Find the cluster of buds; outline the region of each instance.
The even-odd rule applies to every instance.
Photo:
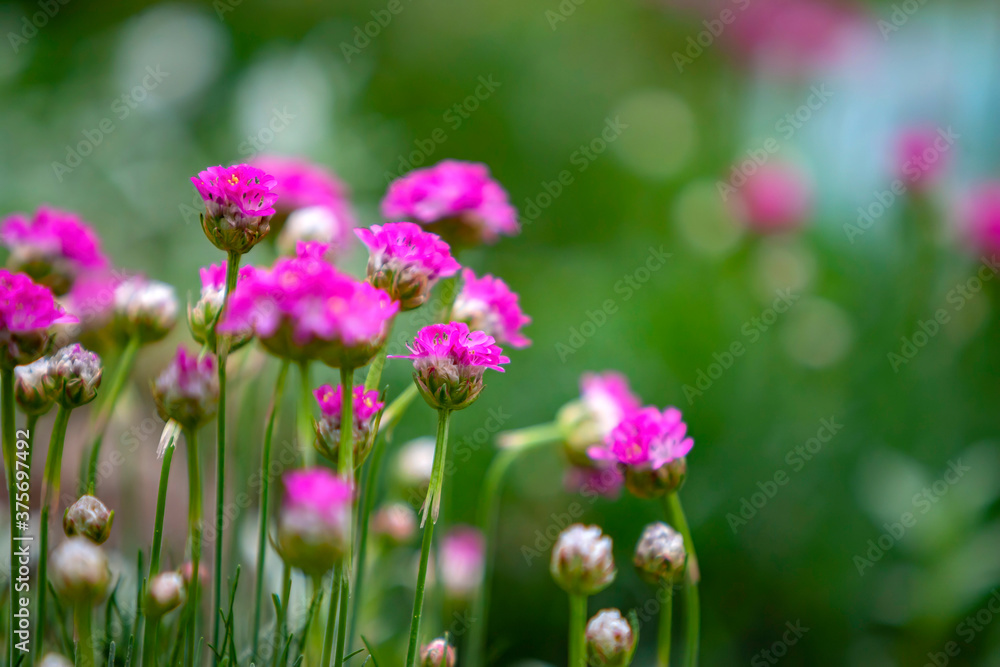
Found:
[[[96,497],[89,495],[84,495],[72,504],[64,513],[63,524],[65,534],[69,537],[81,536],[86,538],[98,545],[103,544],[110,536],[115,513],[111,511]]]
[[[682,535],[663,522],[657,522],[646,526],[636,547],[633,561],[637,572],[647,582],[654,585],[665,583],[670,584],[676,581],[684,570],[687,558]]]
[[[202,227],[207,237],[217,248],[230,253],[245,254],[270,232],[269,221],[275,212],[273,205],[277,199],[277,194],[272,190],[276,183],[274,178],[261,170],[244,164],[229,167],[215,166],[201,172],[191,180],[206,205],[206,211],[201,216]]]
[[[456,662],[456,655],[454,649],[449,643],[448,638],[438,638],[427,644],[422,647],[420,653],[420,667],[454,667]]]
[[[77,322],[76,318],[62,311],[48,288],[34,283],[27,275],[0,270],[0,367],[11,369],[17,366],[31,363],[42,356],[48,347],[51,339],[51,329],[54,325]]]
[[[68,537],[50,555],[49,569],[51,582],[62,600],[71,604],[93,606],[102,600],[106,594],[111,580],[111,575],[107,558],[102,549],[86,537]]]
[[[176,324],[178,309],[178,301],[173,287],[165,283],[148,280],[142,277],[132,277],[118,284],[114,293],[114,328],[126,338],[138,337],[141,342],[148,343],[155,342],[164,338]]]
[[[428,300],[432,287],[441,278],[450,277],[458,272],[460,265],[451,255],[449,245],[435,234],[425,231],[418,225],[408,222],[373,225],[370,229],[359,229],[354,232],[371,253],[366,272],[369,282],[376,287],[384,290],[396,301],[400,303],[401,310],[405,311],[417,308]]]
[[[278,536],[279,550],[285,562],[311,576],[321,576],[344,558],[349,551],[354,493],[353,486],[324,467],[290,472],[284,476],[285,496],[279,519]]]
[[[638,628],[623,617],[618,609],[605,609],[600,611],[587,623],[585,634],[588,666],[593,667],[626,667],[631,664],[638,637]]]
[[[155,619],[160,617],[179,607],[186,600],[187,582],[183,574],[177,571],[158,573],[149,581],[145,603],[145,611],[148,616]]]
[[[342,386],[334,388],[329,385],[324,385],[314,390],[314,395],[321,409],[321,418],[314,423],[317,436],[315,444],[318,451],[332,461],[338,460],[341,429],[342,399]],[[361,467],[373,444],[372,431],[374,419],[386,404],[379,400],[378,390],[365,391],[363,386],[353,388],[352,420],[353,424],[354,461],[355,467]]]
[[[611,538],[603,534],[599,527],[573,524],[561,532],[552,551],[550,571],[557,584],[571,595],[593,595],[603,590],[612,583],[617,573],[613,559]]]
[[[216,414],[219,398],[219,386],[214,357],[210,355],[201,358],[186,351],[183,347],[179,347],[175,357],[163,372],[157,377],[152,386],[153,396],[160,415],[164,420],[173,420],[188,429],[195,429],[210,420]]]
[[[217,264],[199,269],[202,286],[199,300],[188,308],[188,324],[194,340],[203,345],[207,344],[210,349],[217,349],[215,338],[215,328],[223,303],[226,279],[226,265]],[[230,334],[229,351],[235,351],[251,341],[253,336],[252,329],[248,328],[242,331],[235,331]],[[248,279],[254,275],[255,268],[247,266],[240,269],[238,273],[238,283]]]
[[[457,410],[465,408],[476,400],[482,391],[485,370],[490,369],[503,372],[502,364],[509,363],[509,358],[504,356],[492,337],[480,331],[470,332],[468,326],[460,321],[447,324],[436,324],[425,327],[419,331],[412,345],[408,345],[411,355],[390,355],[389,358],[404,358],[413,360],[415,370],[414,379],[422,396],[431,407],[441,410]]]

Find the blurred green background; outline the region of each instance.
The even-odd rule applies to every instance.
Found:
[[[505,414],[504,430],[545,422],[576,393],[583,370],[620,369],[648,404],[680,406],[696,442],[683,495],[702,561],[703,665],[774,664],[762,655],[797,621],[810,630],[779,660],[785,664],[882,666],[926,664],[952,640],[961,648],[949,664],[1000,665],[1000,625],[986,606],[1000,580],[1000,450],[997,446],[1000,287],[993,280],[956,309],[948,294],[980,268],[955,231],[955,206],[965,188],[998,174],[1000,9],[994,2],[832,4],[757,0],[700,51],[691,48],[721,11],[749,3],[402,0],[386,22],[387,1],[166,3],[50,1],[57,9],[34,34],[24,23],[47,3],[0,3],[0,210],[33,210],[40,202],[74,210],[95,225],[117,265],[173,283],[181,295],[198,291],[197,267],[221,259],[199,228],[190,176],[206,166],[246,160],[258,151],[302,155],[330,166],[349,184],[361,224],[375,224],[388,176],[448,157],[486,162],[522,213],[523,234],[461,255],[463,264],[504,277],[533,319],[530,348],[514,352],[507,374],[490,376],[482,401],[454,418],[454,438],[472,437],[496,408]],[[547,554],[528,563],[522,552],[579,498],[562,487],[563,461],[555,450],[534,454],[515,468],[504,496],[489,638],[495,665],[565,664],[567,604],[547,573]],[[779,159],[805,171],[816,192],[808,225],[800,233],[760,238],[743,231],[720,196],[717,183],[770,136],[779,138]],[[943,175],[922,197],[900,197],[853,243],[845,230],[893,179],[893,139],[900,129],[914,123],[953,128],[959,136]],[[626,496],[584,504],[584,521],[601,525],[615,540],[620,576],[590,607],[641,607],[652,595],[628,564],[642,526],[660,518],[660,505]],[[473,522],[482,475],[496,450],[486,443],[449,480],[448,521]],[[940,307],[954,316],[907,362],[893,369],[889,357]],[[133,396],[146,401],[146,384],[185,333],[180,326],[174,339],[144,352]],[[108,116],[115,127],[69,172],[54,167]],[[685,394],[737,340],[747,347],[700,395]],[[260,433],[249,425],[240,435],[236,480],[258,460]],[[815,85],[831,94],[786,136],[777,123],[806,103]],[[432,414],[418,404],[392,443],[433,432]],[[792,290],[794,305],[762,330],[752,323],[772,306],[778,290]],[[789,454],[820,434],[824,419],[843,426],[807,460]],[[635,289],[622,287],[653,250],[670,258]],[[789,480],[753,514],[743,506],[781,470]],[[164,73],[134,105],[115,105],[148,74],[147,67]],[[610,125],[620,128],[593,159],[580,152]],[[638,665],[651,664],[655,622],[646,623]],[[953,484],[931,486],[958,460],[970,468]],[[406,362],[387,364],[394,391],[409,381]],[[138,454],[147,481],[155,478],[153,443]],[[888,541],[904,511],[916,514],[916,524]],[[804,20],[781,23],[781,12],[806,8]],[[348,265],[359,272],[366,258],[358,246]],[[268,263],[269,249],[259,248],[248,261]],[[145,536],[147,522],[134,517],[125,521]],[[914,495],[932,489],[926,512]],[[961,624],[980,613],[976,632]],[[405,571],[374,574],[406,581]],[[572,182],[555,186],[564,169]]]

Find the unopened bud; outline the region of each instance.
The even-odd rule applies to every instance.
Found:
[[[391,543],[397,545],[408,543],[413,537],[416,530],[416,514],[410,506],[404,503],[398,502],[381,507],[372,517],[371,528],[372,534],[376,537],[383,537]]]
[[[109,510],[100,500],[93,496],[86,495],[81,497],[65,511],[63,521],[64,531],[68,537],[81,536],[85,537],[97,544],[103,544],[110,535],[114,518],[114,512]]]
[[[114,297],[117,328],[121,330],[126,337],[138,336],[143,343],[154,342],[163,338],[175,325],[177,317],[178,303],[173,287],[159,281],[149,281],[140,277],[136,277],[126,280],[117,286]]]
[[[146,600],[146,613],[153,618],[159,617],[180,606],[186,600],[186,589],[187,583],[181,572],[165,572],[154,576],[149,582]]]
[[[635,550],[634,564],[639,575],[650,584],[656,584],[673,581],[683,570],[686,562],[686,554],[682,535],[663,522],[657,522],[647,526],[644,530]]]
[[[94,353],[87,350],[77,343],[61,348],[50,359],[50,377],[53,384],[55,399],[64,407],[72,409],[85,405],[95,399],[103,377],[100,357]]]
[[[17,405],[25,414],[38,416],[48,412],[54,404],[54,393],[52,389],[50,376],[51,368],[49,357],[43,357],[27,365],[15,367],[15,381],[14,394]]]
[[[600,611],[589,622],[586,628],[587,660],[590,667],[626,667],[630,664],[636,643],[636,634],[628,621],[622,617],[618,609],[606,609]]]
[[[560,533],[552,553],[550,571],[557,584],[572,595],[593,595],[607,587],[615,579],[616,571],[613,559],[611,538],[604,535],[599,527],[574,524]]]
[[[455,652],[453,647],[449,645],[447,639],[443,638],[439,638],[422,647],[421,652],[421,660],[420,667],[454,667],[456,660]]]
[[[111,580],[111,576],[107,558],[101,548],[84,537],[70,537],[60,544],[51,554],[49,566],[51,581],[61,599],[72,604],[94,605],[104,598]]]
[[[38,667],[74,667],[73,661],[60,654],[50,652],[44,655],[41,660],[37,664]]]
[[[687,471],[686,458],[682,457],[673,460],[657,469],[648,464],[625,466],[625,483],[630,492],[640,498],[653,499],[675,492],[680,489],[685,480]]]
[[[217,410],[219,398],[219,385],[214,356],[208,355],[200,359],[197,355],[188,353],[183,347],[179,347],[175,357],[153,384],[153,396],[162,419],[173,419],[185,427],[193,429],[205,423],[214,416]]]

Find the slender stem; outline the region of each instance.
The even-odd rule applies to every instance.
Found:
[[[305,361],[299,363],[300,373],[300,386],[297,416],[297,431],[304,467],[312,467],[315,463],[315,453],[313,445],[314,435],[311,406],[310,402],[312,398],[309,375],[309,362]]]
[[[164,514],[172,458],[175,448],[173,439],[167,445],[163,453],[157,499],[148,575],[146,582],[146,587],[159,572],[159,564],[162,541]],[[146,633],[142,633],[144,596],[141,596],[139,607],[137,611],[136,635],[144,638],[139,650],[139,667],[146,667],[145,656],[149,650],[156,651],[155,646],[149,647],[147,643],[152,642],[155,635],[152,627],[146,627]]]
[[[570,601],[569,661],[567,667],[586,667],[586,653],[585,630],[587,619],[587,596],[570,594]]]
[[[184,433],[187,446],[188,482],[189,488],[189,538],[191,555],[192,571],[188,602],[190,621],[190,630],[187,637],[187,652],[193,666],[198,662],[195,655],[195,638],[198,633],[198,620],[200,577],[200,564],[202,544],[203,519],[201,474],[200,469],[200,454],[197,442],[197,434],[195,429],[185,427]]]
[[[433,536],[434,520],[426,522],[427,512],[424,516],[425,522],[420,561],[411,624],[407,658],[403,667],[412,667],[415,663],[420,632],[420,625],[428,562]],[[450,418],[450,411],[442,408],[439,412],[434,467],[428,493],[428,499],[444,484],[441,474],[444,467]]]
[[[345,572],[343,585],[340,592],[340,605],[337,643],[335,667],[343,667],[345,660],[345,655],[346,635],[348,624],[348,617],[347,616],[351,590],[349,585],[350,581],[347,573]]]
[[[277,667],[279,659],[280,649],[288,633],[288,614],[291,590],[291,571],[286,562],[283,567],[283,578],[281,604],[282,613],[278,624],[280,628],[280,637],[278,642],[276,642],[273,654],[273,667]]]
[[[365,576],[370,517],[375,489],[378,484],[380,470],[386,447],[376,433],[376,439],[371,458],[365,471],[365,478],[357,525],[358,535],[358,544],[353,593],[353,600],[349,620],[351,632],[348,650],[353,650],[354,631],[359,622],[360,607]]]
[[[77,630],[79,636],[77,648],[77,664],[81,667],[94,667],[95,658],[94,653],[92,626],[92,608],[86,604],[78,604],[75,608],[75,615]]]
[[[328,611],[327,625],[324,635],[321,666],[329,667],[333,647],[334,629],[337,618],[337,612],[341,594],[344,573],[342,565],[338,565],[335,569],[332,577]],[[322,581],[317,577],[317,591]]]
[[[695,549],[688,524],[685,517],[679,495],[675,492],[667,495],[665,502],[668,522],[676,528],[682,535],[687,556],[687,565],[685,569],[684,588],[686,636],[684,666],[689,667],[697,667],[699,650],[700,624],[700,605],[697,583],[700,577]]]
[[[252,631],[252,659],[256,659],[259,643],[259,632],[263,592],[266,557],[270,478],[271,474],[269,470],[271,457],[273,435],[276,419],[290,364],[285,360],[280,367],[266,422],[265,435],[260,473],[261,483],[260,509],[256,571],[254,611]]]
[[[338,456],[338,473],[345,479],[353,479],[354,467],[354,451],[353,394],[353,368],[340,368],[342,398],[340,438]]]
[[[71,410],[61,406],[58,409],[50,440],[44,472],[44,486],[41,516],[40,554],[38,576],[38,602],[37,621],[40,627],[44,627],[46,618],[48,541],[49,518],[53,497],[58,504],[59,489],[61,476],[61,465],[62,451]],[[38,632],[36,639],[36,648],[39,656],[42,649],[42,632]]]
[[[15,561],[16,539],[17,532],[15,528],[16,496],[14,485],[15,457],[14,386],[14,367],[5,367],[0,370],[0,401],[2,405],[0,412],[3,424],[2,443],[3,461],[4,459],[10,512],[10,565],[11,571],[7,574],[12,574]],[[7,634],[9,647],[9,665],[14,666],[15,643],[14,632],[16,627],[14,585],[9,585],[8,590],[9,625]],[[7,581],[13,582],[12,576]]]
[[[117,402],[134,365],[137,354],[141,344],[141,338],[137,335],[133,335],[129,340],[118,362],[114,377],[109,389],[105,392],[94,422],[92,441],[90,451],[88,470],[87,489],[89,494],[93,495],[96,491],[97,477],[97,469],[103,437],[109,423]]]
[[[671,648],[673,582],[666,582],[664,586],[664,598],[662,602],[660,613],[660,620],[658,634],[658,660],[657,667],[669,667]]]

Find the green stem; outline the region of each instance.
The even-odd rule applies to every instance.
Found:
[[[685,569],[684,582],[685,617],[686,637],[684,666],[689,667],[697,667],[698,662],[700,629],[700,605],[698,593],[698,582],[700,578],[700,574],[694,545],[679,496],[675,491],[667,495],[665,502],[668,522],[678,530],[682,535],[687,556],[687,564]]]
[[[551,422],[506,432],[497,437],[498,445],[502,450],[514,450],[558,442],[564,439],[563,433],[557,423]]]
[[[311,403],[312,395],[309,376],[309,362],[303,361],[299,363],[300,373],[300,386],[297,416],[297,433],[304,467],[309,468],[315,464],[315,453],[313,445],[314,437]]]
[[[669,667],[671,648],[673,583],[668,581],[664,586],[665,596],[662,602],[658,635],[658,667]]]
[[[337,642],[335,667],[343,667],[345,660],[346,635],[348,624],[348,618],[347,616],[351,592],[349,574],[345,571],[343,584],[340,593],[340,604]]]
[[[166,499],[172,458],[175,448],[173,438],[168,443],[163,453],[155,514],[148,576],[146,582],[146,587],[159,572],[159,567]],[[142,633],[144,596],[141,596],[139,607],[137,611],[136,635],[144,637],[139,652],[139,667],[145,667],[146,663],[145,658],[149,650],[156,651],[155,646],[147,646],[148,643],[154,641],[155,633],[153,627],[146,627],[146,633]],[[159,621],[154,620],[151,626]]]
[[[569,595],[570,603],[569,661],[567,667],[586,667],[586,652],[585,629],[587,621],[587,595]]]
[[[334,571],[331,583],[331,590],[329,602],[327,624],[324,636],[321,666],[329,666],[330,660],[333,647],[334,629],[337,619],[337,612],[342,590],[344,570],[342,565],[338,565]],[[321,580],[317,577],[317,591]]]
[[[15,559],[16,542],[15,515],[16,509],[14,481],[15,462],[14,371],[13,367],[5,367],[0,370],[0,414],[3,424],[2,442],[3,462],[4,460],[10,511],[10,565],[11,571],[7,573],[12,575]],[[9,665],[14,666],[15,643],[14,632],[16,626],[14,586],[10,584],[8,591],[9,624],[7,633],[9,648]],[[13,582],[13,577],[9,577],[8,581]]]
[[[341,419],[340,438],[338,456],[338,472],[343,479],[353,480],[354,472],[354,449],[353,436],[354,432],[353,415],[353,368],[341,368],[340,372],[342,396]]]
[[[378,484],[379,476],[378,472],[381,468],[381,464],[386,448],[385,444],[376,434],[374,446],[370,461],[365,471],[365,478],[357,525],[358,535],[358,546],[355,570],[354,592],[352,606],[349,619],[351,630],[357,628],[359,622],[360,606],[365,576],[370,516],[375,488]],[[353,649],[354,632],[352,632],[348,651]]]
[[[266,558],[270,476],[270,465],[273,437],[276,419],[290,364],[288,361],[284,361],[280,368],[270,405],[266,423],[264,443],[260,473],[261,477],[260,513],[259,522],[254,610],[252,633],[252,659],[256,659],[259,643],[259,632],[264,583],[264,577]]]
[[[433,538],[434,519],[426,521],[428,512],[424,513],[424,533],[411,624],[407,658],[403,667],[413,667],[417,656],[417,651],[428,562]],[[439,413],[435,454],[434,467],[428,493],[428,499],[434,494],[438,492],[443,483],[441,473],[444,468],[444,459],[446,455],[449,424],[451,412],[443,408]]]
[[[92,608],[88,605],[84,604],[80,604],[75,607],[75,615],[77,628],[77,632],[79,636],[77,648],[77,660],[76,664],[80,667],[94,667],[95,661],[91,618],[92,616]]]
[[[198,620],[200,577],[200,567],[203,525],[202,490],[200,466],[200,454],[197,442],[197,435],[194,429],[185,427],[184,434],[187,445],[187,452],[189,499],[189,543],[191,555],[192,571],[188,602],[190,622],[190,630],[187,637],[187,653],[193,666],[197,664],[197,657],[195,653],[195,638],[198,633]]]
[[[278,626],[280,629],[280,634],[279,641],[275,642],[275,646],[273,652],[273,663],[272,667],[278,667],[280,650],[288,634],[288,613],[291,589],[291,571],[286,562],[283,567],[283,578],[281,604],[281,617],[278,621]]]
[[[61,406],[58,409],[50,440],[44,472],[44,488],[41,518],[40,553],[38,576],[38,602],[37,621],[40,627],[44,627],[46,617],[48,542],[49,517],[53,498],[58,502],[59,488],[60,484],[62,451],[71,410]],[[36,639],[37,654],[41,656],[43,632],[38,632]]]
[[[129,340],[119,360],[110,388],[105,392],[94,422],[94,431],[91,444],[88,469],[87,490],[89,494],[94,495],[96,490],[98,464],[103,437],[109,423],[118,400],[133,367],[139,349],[141,345],[141,338],[137,335],[133,335]]]

